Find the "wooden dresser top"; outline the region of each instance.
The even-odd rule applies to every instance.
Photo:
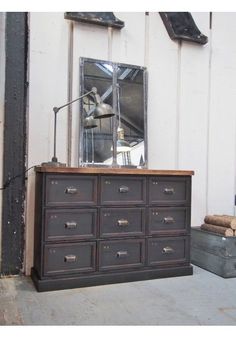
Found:
[[[112,175],[148,175],[179,176],[190,176],[194,175],[194,171],[188,170],[164,170],[142,169],[119,168],[109,168],[87,167],[54,167],[40,166],[36,166],[35,169],[36,172],[55,173],[55,174],[59,173],[68,174],[102,174],[107,175],[105,174]]]

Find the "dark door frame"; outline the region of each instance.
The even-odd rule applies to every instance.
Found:
[[[26,157],[26,117],[27,95],[27,70],[28,48],[28,14],[23,12],[7,12],[5,23],[5,53],[6,57],[5,70],[5,97],[4,108],[5,112],[4,123],[3,165],[3,181],[6,185],[13,177],[18,176],[3,190],[2,205],[2,227],[1,262],[0,273],[3,275],[13,275],[18,274],[23,270],[25,233],[24,211],[25,195],[25,176],[24,176]]]

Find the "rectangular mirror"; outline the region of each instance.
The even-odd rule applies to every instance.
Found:
[[[106,167],[110,166],[114,167],[147,168],[147,144],[146,139],[147,121],[147,103],[146,68],[142,67],[86,58],[80,58],[80,96],[91,90],[92,87],[96,87],[99,95],[103,103],[108,104],[112,107],[114,115],[95,115],[95,99],[91,96],[87,96],[80,102],[80,136],[79,159],[79,166],[102,166]]]

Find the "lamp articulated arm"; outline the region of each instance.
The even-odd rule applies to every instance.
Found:
[[[101,98],[97,92],[97,88],[96,87],[92,87],[92,89],[88,92],[84,94],[76,99],[69,102],[59,107],[55,107],[53,108],[54,114],[54,143],[53,156],[51,162],[46,162],[41,164],[44,166],[52,166],[57,167],[62,166],[66,166],[66,164],[60,163],[57,158],[56,153],[56,148],[57,128],[57,113],[63,108],[72,104],[77,101],[81,100],[82,98],[87,96],[89,95],[93,95],[96,107],[94,115],[94,118],[100,119],[103,118],[114,116],[114,114],[111,106],[103,102]]]
[[[87,96],[91,94],[93,94],[96,100],[97,93],[97,89],[98,88],[94,87],[90,91],[84,94],[78,98],[67,103],[59,107],[55,107],[53,108],[54,114],[54,147],[52,161],[49,163],[52,164],[56,163],[55,164],[55,166],[58,162],[56,154],[56,147],[57,129],[57,113],[63,108],[72,104],[77,101],[81,100],[82,98]]]
[[[98,88],[94,87],[91,89],[92,90],[84,94],[78,98],[67,103],[59,107],[54,107],[53,110],[55,114],[59,112],[58,111],[65,107],[70,105],[75,102],[83,98],[84,97],[89,96],[87,95],[93,94],[96,98],[97,93],[97,89]]]

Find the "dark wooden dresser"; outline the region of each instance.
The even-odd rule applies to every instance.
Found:
[[[34,243],[34,263],[31,276],[38,291],[44,291],[141,280],[192,274],[192,267],[190,263],[190,227],[191,205],[191,181],[192,171],[173,171],[134,169],[71,168],[36,167],[36,189]]]

